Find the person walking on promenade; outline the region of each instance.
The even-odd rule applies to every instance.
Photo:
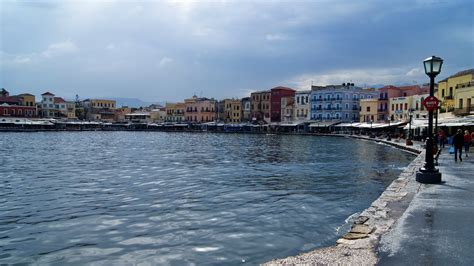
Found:
[[[462,151],[464,144],[464,136],[461,129],[458,129],[456,134],[454,135],[453,140],[454,150],[455,160],[456,162],[458,157],[457,156],[459,152],[459,158],[461,162],[462,160]]]
[[[469,148],[471,144],[472,139],[471,135],[468,130],[465,130],[464,139],[465,156],[466,157],[468,157],[469,149]]]
[[[439,141],[440,149],[443,148],[444,148],[446,140],[446,136],[443,130],[440,130],[438,133],[439,138],[438,136]]]

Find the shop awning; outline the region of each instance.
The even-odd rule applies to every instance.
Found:
[[[329,127],[337,124],[340,123],[339,121],[337,122],[322,122],[312,123],[308,126],[311,127]]]

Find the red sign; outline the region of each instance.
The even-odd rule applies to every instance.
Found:
[[[425,106],[427,110],[431,111],[436,109],[437,108],[439,104],[439,100],[435,97],[433,96],[429,96],[422,101],[423,106]]]

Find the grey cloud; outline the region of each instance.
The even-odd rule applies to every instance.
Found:
[[[204,96],[221,98],[242,96],[243,92],[281,85],[300,87],[308,86],[308,80],[318,78],[322,83],[350,77],[355,82],[368,83],[421,81],[424,77],[415,71],[425,57],[435,53],[446,59],[446,73],[473,66],[473,46],[467,35],[473,31],[471,15],[465,8],[473,3],[466,1],[345,1],[214,1],[196,2],[156,1],[132,2],[78,1],[44,2],[40,5],[9,2],[0,10],[2,19],[1,68],[0,85],[14,91],[18,88],[27,88],[37,95],[47,88],[71,98],[77,93],[85,96],[134,97],[157,101],[172,100],[176,101],[202,91]]]

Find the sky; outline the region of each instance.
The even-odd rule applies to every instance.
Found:
[[[0,0],[0,85],[14,94],[27,92],[39,95],[47,90],[68,99],[73,99],[77,93],[81,98],[108,97],[129,97],[151,102],[180,101],[193,95],[218,99],[249,96],[252,91],[269,89],[278,86],[287,86],[298,90],[309,89],[311,85],[325,85],[351,82],[363,87],[394,85],[422,84],[429,81],[423,70],[422,61],[433,54],[445,59],[439,79],[474,66],[474,5],[472,0],[409,0],[373,1],[369,0],[261,1],[195,1],[189,0],[175,1],[18,1]]]

